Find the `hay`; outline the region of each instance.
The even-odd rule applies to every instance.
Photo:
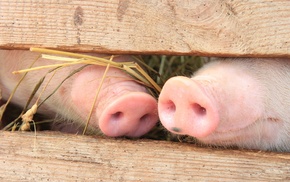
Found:
[[[106,57],[99,57],[54,50],[37,48],[32,48],[29,50],[41,53],[42,58],[54,60],[59,63],[38,67],[33,67],[34,62],[29,68],[13,72],[14,74],[31,72],[32,71],[47,68],[51,68],[50,72],[56,72],[58,69],[77,64],[95,65],[104,66],[107,70],[111,67],[119,69],[124,71],[131,75],[134,80],[140,84],[144,85],[148,90],[151,95],[157,99],[163,85],[167,79],[177,75],[190,76],[193,72],[204,64],[208,59],[196,56],[159,56],[155,55],[147,56],[133,56],[135,62],[116,62],[112,61],[114,56]],[[20,121],[20,119],[27,115],[26,111],[32,112],[27,108],[32,98],[42,83],[45,77],[45,75],[37,84],[28,102],[18,117],[3,129],[6,130],[19,130],[23,129],[25,124],[26,130],[32,129],[26,125],[34,123],[33,116],[36,112],[36,108],[40,107],[42,103],[38,103],[38,98],[34,105],[34,109],[31,116],[30,114],[25,120]],[[143,137],[147,138],[169,140],[176,140],[177,138],[170,135],[160,124]],[[16,86],[7,103],[0,107],[0,121],[2,116],[16,89],[26,75],[25,73],[17,86]],[[95,101],[97,97],[102,85],[103,80],[107,74],[105,73],[99,88],[96,92]],[[84,134],[92,114],[92,109],[90,115],[88,117],[85,128],[83,132]],[[75,72],[65,78],[59,85],[59,86],[67,79],[80,70],[76,70]],[[54,94],[51,93],[44,101]],[[35,124],[43,122],[39,121]],[[46,87],[42,91],[43,93]],[[94,108],[93,104],[92,108]]]

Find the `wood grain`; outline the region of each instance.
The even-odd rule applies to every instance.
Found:
[[[219,149],[201,148],[190,144],[166,142],[167,141],[113,139],[85,136],[80,136],[57,133],[44,133],[38,132],[36,136],[32,133],[14,133],[1,131],[0,134],[0,180],[3,181],[112,181],[285,181],[290,180],[290,157],[289,153],[275,153],[255,151],[223,150]]]
[[[43,0],[28,1],[6,0],[0,0],[0,48],[9,49],[27,49],[32,46],[74,51],[113,53],[116,54],[120,53],[125,54],[131,53],[138,54],[188,54],[212,56],[219,56],[290,57],[290,1],[286,0],[275,1],[253,0],[249,1],[233,0],[197,0],[193,1],[161,0],[138,0],[134,1],[124,0],[120,1],[116,0],[53,0],[49,1]]]

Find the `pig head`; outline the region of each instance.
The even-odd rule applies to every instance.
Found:
[[[169,79],[165,84],[161,92],[158,103],[159,116],[162,123],[169,131],[177,134],[193,136],[203,143],[222,146],[237,146],[243,148],[266,150],[285,151],[290,151],[290,60],[286,59],[233,58],[227,58],[225,59],[218,59],[207,64],[197,72],[190,78],[180,76]]]
[[[100,129],[105,135],[114,137],[119,136],[124,136],[137,137],[146,133],[155,125],[158,120],[157,111],[157,102],[152,96],[147,93],[147,89],[143,86],[137,83],[127,74],[123,71],[112,67],[108,71],[97,99],[96,104],[92,111],[92,117],[90,122],[90,126]],[[66,80],[62,84],[53,95],[38,108],[38,112],[47,114],[53,117],[57,114],[66,119],[85,124],[85,122],[91,111],[97,91],[99,87],[105,70],[105,66],[89,65]],[[28,51],[14,50],[0,50],[0,88],[2,92],[2,100],[7,100],[12,91],[22,76],[22,74],[12,74],[13,71],[29,68],[31,64],[41,54]],[[47,74],[48,68],[29,72],[20,85],[12,99],[13,103],[21,106],[25,105],[35,86],[43,76]],[[65,78],[83,65],[76,65],[69,67],[58,69],[49,84],[48,81],[52,74],[47,75],[44,82],[34,98],[32,105],[39,96],[41,103],[48,95],[54,92],[64,78]],[[34,64],[34,67],[58,63],[54,61],[41,58]],[[133,60],[130,56],[119,56],[112,61],[123,62],[128,62]],[[48,82],[48,84],[43,95],[40,91]],[[105,55],[94,55],[102,58]]]

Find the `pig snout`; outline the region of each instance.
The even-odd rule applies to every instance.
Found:
[[[218,121],[219,116],[213,101],[202,89],[195,81],[189,78],[181,76],[170,78],[166,83],[163,88],[159,98],[158,105],[159,116],[161,121],[165,128],[174,133],[179,134],[184,134],[196,137],[204,137],[209,135],[215,130],[218,125],[219,119]]]
[[[99,93],[94,111],[93,121],[92,125],[97,125],[105,135],[113,137],[121,136],[138,137],[145,134],[154,127],[158,120],[157,107],[157,103],[155,99],[147,93],[145,88],[135,82],[123,72],[114,68],[109,70]],[[101,78],[104,69],[97,67],[92,67],[82,71],[74,80],[71,93],[72,99],[75,105],[81,105],[79,109],[80,113],[86,113],[87,116],[90,111],[92,106],[96,91],[100,85],[100,80],[95,78]],[[81,89],[85,87],[85,91]]]
[[[139,92],[132,92],[122,96],[107,105],[107,106],[99,116],[99,127],[102,131],[102,132],[108,136],[124,136],[137,137],[145,134],[155,125],[158,120],[157,114],[156,101],[152,97],[147,94]],[[141,109],[135,109],[139,107]]]

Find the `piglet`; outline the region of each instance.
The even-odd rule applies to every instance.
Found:
[[[92,116],[90,123],[92,127],[100,129],[105,135],[113,137],[121,136],[138,137],[148,132],[158,121],[157,102],[152,96],[148,94],[146,88],[133,81],[131,77],[121,70],[111,67],[108,72],[98,97]],[[61,86],[38,110],[38,112],[47,114],[54,117],[57,114],[69,120],[84,123],[89,115],[95,96],[105,70],[105,66],[90,65],[75,74],[64,82]],[[31,64],[39,55],[39,53],[17,50],[0,50],[0,88],[2,91],[2,99],[6,101],[15,86],[22,76],[22,74],[12,74],[13,71],[28,68]],[[20,85],[13,97],[12,102],[21,106],[25,105],[36,83],[46,74],[49,69],[43,69],[41,70],[29,72]],[[48,85],[44,93],[40,98],[40,102],[55,90],[61,81],[76,69],[84,65],[77,65],[60,69],[56,73]],[[60,63],[50,60],[40,58],[33,67],[51,64]],[[128,56],[118,56],[113,61],[123,62],[132,61],[132,58]],[[48,75],[39,90],[43,88],[51,77]],[[41,91],[38,91],[35,98],[32,103],[34,103]],[[104,55],[93,55],[101,57]]]
[[[290,151],[290,59],[234,58],[225,58],[214,61],[207,64],[199,70],[190,78],[179,76],[169,79],[165,84],[161,92],[158,103],[159,116],[162,123],[169,131],[178,134],[191,136],[206,144],[222,146],[237,146],[242,148],[277,151]]]

